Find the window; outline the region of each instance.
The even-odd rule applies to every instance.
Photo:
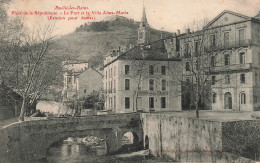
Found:
[[[198,55],[199,49],[199,43],[197,42],[195,42],[195,57],[199,56]]]
[[[166,97],[161,97],[161,108],[166,108]]]
[[[161,66],[161,71],[162,75],[166,75],[166,67],[165,66]]]
[[[185,67],[186,71],[189,71],[190,69],[189,62],[186,62]]]
[[[212,76],[211,78],[212,78],[211,82],[212,80],[212,84],[213,86],[216,82],[216,76]]]
[[[224,46],[228,46],[229,44],[229,32],[225,32],[224,35]]]
[[[114,79],[114,94],[116,91],[116,81]]]
[[[210,41],[211,45],[209,46],[214,47],[216,46],[216,40],[215,35],[211,35],[210,37]]]
[[[107,70],[106,72],[106,80],[107,78]]]
[[[217,57],[213,56],[211,58],[211,66],[214,67],[216,66],[216,58]]]
[[[190,78],[186,78],[186,83],[189,84],[190,82]]]
[[[162,81],[162,90],[166,90],[166,80],[164,78]]]
[[[86,89],[84,89],[84,93],[86,93]]]
[[[190,57],[189,52],[189,44],[187,42],[184,46],[184,57],[186,58]]]
[[[149,90],[154,90],[154,81],[155,80],[151,79],[149,81]]]
[[[116,109],[116,96],[114,96],[114,109]]]
[[[149,66],[149,74],[152,75],[154,74],[154,67],[153,66]]]
[[[125,90],[130,90],[130,79],[125,79]]]
[[[151,108],[149,109],[154,108],[154,97],[149,97],[149,108]]]
[[[255,83],[257,83],[258,77],[258,75],[256,71],[255,73]]]
[[[116,74],[116,67],[114,67],[114,77]]]
[[[240,100],[241,104],[246,104],[246,94],[245,93],[241,93],[240,97],[241,95]]]
[[[240,54],[240,64],[245,63],[245,54],[246,53],[242,52]]]
[[[71,81],[71,77],[68,77],[67,79],[68,81],[66,82],[70,83]]]
[[[216,103],[216,97],[217,97],[216,93],[213,93],[212,96],[212,103]]]
[[[226,65],[230,65],[230,55],[228,54],[226,54],[224,58],[225,64]]]
[[[125,75],[129,75],[129,71],[130,67],[129,65],[125,65]]]
[[[111,67],[111,79],[113,75],[113,69]]]
[[[245,29],[241,29],[240,31],[239,29],[239,44],[241,44],[245,42]]]
[[[225,78],[225,84],[230,84],[230,75],[226,75]]]
[[[241,84],[245,84],[245,74],[240,74],[240,82]]]
[[[130,98],[129,97],[125,97],[125,109],[130,109]]]

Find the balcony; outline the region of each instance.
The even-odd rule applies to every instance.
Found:
[[[250,63],[242,63],[244,64],[240,64],[226,65],[214,67],[212,67],[212,72],[216,72],[227,71],[234,71],[245,70],[250,69],[252,68],[252,64]]]
[[[246,47],[251,45],[252,43],[253,42],[249,39],[247,40],[237,41],[233,42],[223,43],[218,43],[217,45],[213,46],[212,45],[205,47],[205,51],[208,52],[221,50],[228,49],[243,47]]]

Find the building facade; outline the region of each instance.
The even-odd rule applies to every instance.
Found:
[[[104,77],[105,103],[105,110],[111,110],[115,113],[124,113],[142,111],[146,112],[153,111],[176,111],[181,110],[181,97],[178,93],[180,86],[177,80],[171,75],[171,71],[174,71],[174,66],[179,63],[179,60],[173,57],[169,57],[166,51],[163,40],[159,40],[154,42],[149,42],[150,33],[144,9],[142,20],[138,32],[138,38],[137,45],[126,51],[120,49],[107,55],[104,61]]]
[[[255,17],[250,17],[233,12],[225,10],[210,22],[200,31],[191,32],[188,30],[183,34],[177,34],[172,37],[165,40],[166,46],[170,54],[182,57],[183,71],[183,81],[187,80],[189,78],[190,68],[191,65],[186,58],[194,57],[196,61],[196,50],[202,41],[204,41],[203,47],[204,51],[210,56],[209,61],[210,65],[209,70],[210,75],[208,80],[211,82],[210,95],[211,97],[208,104],[212,110],[224,110],[251,111],[260,110],[260,32],[260,23],[259,14]],[[192,38],[196,41],[192,41],[188,38]]]
[[[88,68],[88,63],[86,62],[80,61],[82,62],[74,62],[66,63],[64,66],[64,70],[65,68],[63,75],[64,80],[63,81],[63,88],[62,92],[63,96],[63,101],[81,100],[85,98],[90,95],[93,91],[101,91],[103,86],[102,80],[103,79],[102,74],[102,73],[97,70],[93,68]]]
[[[83,99],[87,97],[89,95],[94,91],[98,92],[102,90],[103,86],[103,82],[102,81],[103,77],[101,73],[95,69],[93,68],[89,68],[80,74],[78,76],[76,80],[77,89],[77,95],[78,99]]]

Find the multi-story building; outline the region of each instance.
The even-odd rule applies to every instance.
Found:
[[[237,13],[225,10],[205,26],[202,30],[194,32],[190,32],[190,30],[183,34],[177,34],[171,38],[166,39],[165,41],[167,49],[172,55],[177,55],[181,56],[183,65],[186,65],[183,71],[183,80],[189,80],[190,64],[185,58],[194,57],[196,61],[196,50],[201,41],[205,42],[203,49],[210,57],[210,76],[209,81],[211,81],[211,95],[210,106],[212,110],[228,110],[230,109],[240,111],[249,111],[260,110],[260,17],[260,13],[254,17],[250,17]],[[193,41],[189,40],[192,36]],[[193,51],[191,50],[193,46]]]
[[[180,86],[177,80],[171,76],[171,72],[174,71],[174,66],[179,63],[179,60],[173,57],[168,56],[166,49],[165,49],[163,40],[159,40],[154,42],[150,42],[150,32],[146,17],[145,10],[144,10],[138,33],[138,38],[137,45],[126,51],[121,50],[113,51],[107,55],[104,61],[104,77],[105,103],[105,110],[111,110],[115,113],[121,113],[141,111],[174,111],[181,110],[181,97],[178,93]]]
[[[85,70],[88,68],[88,63],[85,61],[73,60],[71,61],[65,61],[62,63],[64,71],[63,74],[63,85],[62,94],[64,98],[64,99],[68,99],[68,100],[73,98],[73,96],[75,96],[77,92],[77,89],[76,80],[79,74],[80,74]]]
[[[73,61],[71,62],[67,62],[64,66],[64,74],[63,72],[64,81],[62,93],[63,93],[64,101],[69,101],[79,99],[84,99],[94,91],[99,91],[101,90],[103,85],[102,80],[102,73],[97,70],[93,68],[88,68],[88,63],[83,61]]]
[[[103,82],[102,81],[103,77],[102,73],[97,70],[93,68],[89,68],[77,76],[76,82],[77,88],[77,95],[78,99],[83,99],[87,97],[89,95],[94,91],[98,92],[102,90],[103,86]]]

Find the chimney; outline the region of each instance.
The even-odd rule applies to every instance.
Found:
[[[180,34],[180,30],[178,28],[177,33],[178,37]]]
[[[187,35],[188,34],[190,33],[190,29],[188,27],[186,30]]]

